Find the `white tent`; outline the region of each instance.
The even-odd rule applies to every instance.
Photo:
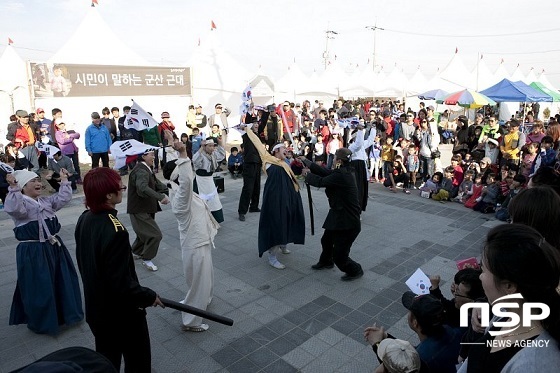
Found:
[[[478,61],[471,73],[471,81],[470,88],[479,91],[489,87],[499,82],[499,80],[496,80],[494,75],[490,70],[482,57]]]
[[[376,90],[376,95],[379,97],[405,97],[405,88],[407,84],[407,79],[401,69],[396,66],[393,71],[382,80],[380,86]]]
[[[272,103],[274,99],[275,93],[275,85],[270,78],[266,75],[259,71],[256,76],[251,79],[249,84],[252,88],[252,93],[253,101],[255,105],[267,105]]]
[[[373,86],[373,81],[374,77],[373,72],[370,65],[365,67],[365,72],[364,70],[356,69],[346,80],[341,83],[340,91],[340,95],[345,98],[371,97],[374,93]]]
[[[337,93],[340,97],[340,88],[343,84],[348,78],[347,74],[344,71],[336,60],[329,64],[326,69],[321,76],[325,83],[329,87],[331,87],[336,90]]]
[[[32,109],[28,83],[29,81],[26,62],[18,55],[13,46],[8,45],[0,58],[0,117],[3,123],[8,123],[10,115],[14,114],[15,110],[22,109],[29,111]],[[6,138],[7,126],[3,124],[0,128],[0,143],[4,144],[7,142]]]
[[[525,81],[526,77],[521,70],[520,66],[518,65],[512,74],[510,80],[515,82],[518,81]]]
[[[113,32],[109,26],[103,19],[95,7],[89,7],[87,14],[74,33],[61,49],[60,49],[49,59],[48,63],[57,63],[80,64],[85,63],[95,65],[116,65],[149,66],[148,62],[117,37]],[[114,51],[117,53],[105,53],[102,51]]]
[[[430,89],[427,87],[428,81],[424,74],[421,71],[420,66],[418,68],[412,77],[408,81],[406,89],[406,96],[414,96],[426,91]]]
[[[464,64],[458,53],[456,52],[449,63],[447,65],[439,74],[439,78],[452,84],[460,89],[472,88],[468,86],[471,84],[470,79],[471,74],[467,69]],[[432,89],[437,88],[444,89],[446,88],[438,86],[438,87],[429,88]],[[453,89],[448,91],[451,92],[458,89]]]
[[[558,92],[557,88],[549,81],[546,75],[544,70],[543,70],[537,80],[539,82],[543,84],[547,87],[557,92]]]
[[[504,79],[509,79],[512,77],[511,76],[505,68],[503,60],[494,73],[494,79],[495,83],[490,85],[486,87],[481,87],[482,89],[483,90],[503,80]]]
[[[275,82],[275,95],[281,99],[293,101],[296,101],[296,94],[304,89],[308,84],[308,80],[309,80],[299,67],[295,61],[288,67],[288,68],[285,74]]]
[[[534,71],[534,68],[531,68],[531,69],[527,75],[525,79],[523,82],[529,85],[530,84],[537,81],[538,80],[536,75]]]
[[[338,98],[338,90],[332,86],[316,72],[314,71],[304,86],[303,86],[296,92],[297,100],[302,101],[306,99],[313,101],[316,99],[324,100],[326,102]]]

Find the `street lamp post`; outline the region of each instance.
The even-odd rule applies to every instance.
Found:
[[[338,35],[338,32],[332,30],[328,30],[324,33],[326,33],[326,44],[325,51],[323,54],[324,64],[325,70],[327,69],[329,56],[328,49],[328,45],[329,39],[333,39],[335,38],[334,35]]]
[[[376,26],[376,22],[375,25],[371,26],[366,26],[365,28],[373,31],[373,71],[375,71],[376,65],[376,44],[377,46],[376,39],[376,32],[379,28],[379,30],[384,30],[384,28],[378,27]]]

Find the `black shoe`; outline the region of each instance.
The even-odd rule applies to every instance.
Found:
[[[318,263],[311,266],[312,269],[317,270],[330,269],[334,268],[334,264],[327,264],[319,262]]]
[[[244,214],[239,214],[239,220],[241,221],[245,221],[246,219]]]
[[[364,273],[362,269],[359,269],[361,270],[357,273],[353,275],[350,275],[347,273],[341,277],[341,280],[344,281],[352,281],[362,277]]]
[[[261,209],[257,207],[258,208],[251,208],[250,207],[249,212],[261,212]]]

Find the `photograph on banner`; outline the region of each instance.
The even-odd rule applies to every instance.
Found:
[[[89,65],[46,63],[31,63],[32,79],[35,97],[73,97],[151,95],[191,95],[191,72],[189,67],[160,67],[138,66]]]

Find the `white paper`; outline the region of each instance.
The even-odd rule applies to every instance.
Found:
[[[411,291],[418,295],[422,295],[430,293],[429,289],[431,285],[429,278],[419,267],[414,273],[405,283],[409,287]]]

